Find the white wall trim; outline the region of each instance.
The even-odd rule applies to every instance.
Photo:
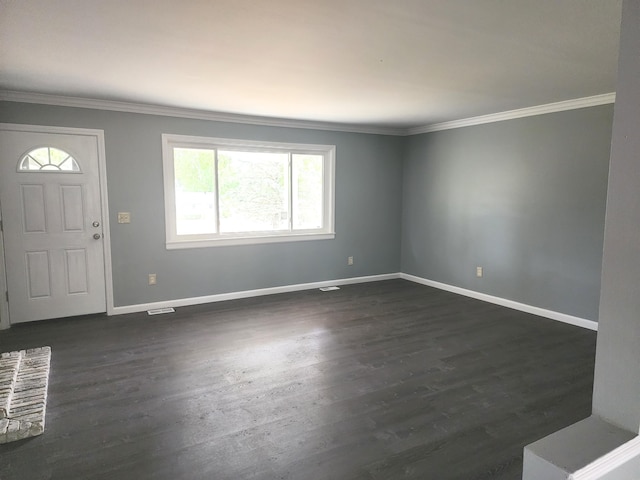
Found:
[[[151,309],[171,307],[179,307],[253,297],[306,290],[335,285],[346,285],[394,279],[400,278],[400,273],[385,274],[356,277],[324,281],[300,284],[289,285],[242,291],[196,297],[186,298],[141,304],[114,307],[111,313],[117,315],[146,311]]]
[[[501,298],[426,279],[405,273],[392,273],[376,275],[339,279],[250,290],[170,300],[141,304],[114,307],[108,314],[117,315],[146,311],[151,309],[171,307],[179,307],[276,294],[306,290],[335,285],[346,285],[402,278],[406,280],[458,294],[532,314],[592,330],[597,330],[597,322]]]
[[[615,103],[615,92],[553,103],[496,113],[411,128],[390,127],[322,122],[254,116],[166,106],[86,98],[4,90],[0,90],[0,101],[6,101],[124,112],[223,122],[278,127],[306,129],[399,136],[408,136],[438,131],[496,122],[563,111]]]
[[[167,250],[237,245],[260,244],[335,239],[335,175],[336,145],[291,143],[194,136],[162,133],[162,142],[163,176],[165,213],[165,240]],[[179,233],[177,229],[177,194],[175,177],[174,156],[176,148],[199,148],[214,152],[228,148],[244,151],[275,152],[288,155],[289,161],[289,176],[285,177],[285,188],[289,193],[289,201],[293,202],[293,180],[291,155],[303,153],[315,154],[322,157],[322,188],[321,203],[322,219],[320,229],[294,229],[293,222],[279,231],[265,232],[238,232],[234,234],[221,232],[219,223],[211,232],[203,232],[187,235]],[[214,174],[213,190],[218,193],[219,185],[219,177],[217,169]],[[219,202],[214,200],[214,218],[218,220],[220,207]]]
[[[3,233],[0,229],[0,330],[6,329],[10,328],[9,306],[6,298],[7,286],[5,259],[3,237]],[[2,215],[0,210],[0,223],[2,220]]]
[[[583,468],[575,472],[568,477],[568,480],[596,480],[602,478],[604,475],[612,472],[626,463],[640,457],[640,435],[626,443],[615,449]]]
[[[111,246],[110,241],[111,237],[110,232],[110,221],[108,195],[107,176],[105,139],[103,130],[96,130],[98,145],[98,156],[99,178],[101,197],[102,218],[103,226],[103,250],[105,269],[106,310],[108,315],[113,315],[114,302],[113,281]]]
[[[404,273],[400,273],[400,278],[417,283],[473,298],[495,304],[532,314],[592,330],[598,330],[598,322],[553,311],[490,295],[435,281]]]
[[[175,107],[85,98],[44,94],[27,92],[9,91],[0,91],[0,101],[6,101],[102,110],[164,116],[202,120],[278,127],[372,134],[400,136],[406,134],[406,129],[402,128],[384,127],[323,122],[254,116]]]
[[[98,161],[100,192],[100,199],[102,211],[102,227],[104,256],[105,278],[105,290],[106,312],[113,315],[113,307],[114,303],[112,265],[110,238],[110,229],[108,203],[106,164],[106,155],[104,134],[104,130],[94,129],[17,124],[0,123],[0,129],[27,132],[79,135],[92,136],[96,138],[98,147]],[[3,245],[0,243],[0,256],[4,257],[4,252]],[[3,292],[0,308],[3,308],[2,303],[5,301]],[[4,324],[0,324],[1,329]]]
[[[458,128],[502,121],[520,118],[564,111],[596,106],[614,103],[616,95],[615,92],[605,94],[552,103],[486,115],[428,125],[414,128],[407,129],[407,135],[413,135]]]

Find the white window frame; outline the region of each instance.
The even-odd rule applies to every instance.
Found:
[[[166,240],[166,249],[177,249],[237,245],[332,239],[335,238],[335,145],[300,144],[206,137],[171,134],[162,134],[163,167],[164,181]],[[262,232],[198,234],[177,235],[175,180],[173,156],[174,148],[234,149],[270,153],[306,154],[323,155],[323,225],[322,229],[286,231]],[[217,178],[216,174],[216,199],[217,197]]]

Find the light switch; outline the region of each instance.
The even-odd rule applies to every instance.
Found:
[[[123,224],[127,224],[131,222],[131,216],[130,212],[118,212],[118,223]]]

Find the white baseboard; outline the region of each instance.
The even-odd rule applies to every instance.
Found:
[[[404,273],[400,273],[400,278],[417,283],[473,298],[495,304],[532,314],[592,330],[598,330],[598,323],[594,321],[557,312],[490,295],[446,284],[416,276]]]
[[[442,283],[403,273],[386,274],[357,277],[274,287],[178,299],[149,303],[114,307],[110,314],[116,315],[140,312],[158,308],[177,307],[209,303],[275,294],[307,290],[335,285],[345,285],[402,278],[406,280],[458,294],[532,314],[592,330],[597,330],[598,326],[597,322],[529,305],[498,297]]]
[[[218,294],[149,303],[114,307],[113,312],[114,315],[125,314],[146,311],[151,309],[171,307],[178,307],[245,298],[313,289],[323,287],[335,285],[342,285],[362,283],[394,279],[400,278],[400,273],[385,274],[348,278],[317,282],[290,285],[275,287]]]

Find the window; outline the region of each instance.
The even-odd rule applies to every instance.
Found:
[[[18,167],[18,171],[23,172],[43,172],[80,173],[80,169],[75,159],[68,153],[62,150],[52,147],[42,147],[33,150],[26,154],[21,160]]]
[[[334,188],[335,146],[324,145],[291,144],[173,135],[164,134],[162,138],[165,194],[166,240],[168,249],[241,244],[325,239],[334,238]]]

